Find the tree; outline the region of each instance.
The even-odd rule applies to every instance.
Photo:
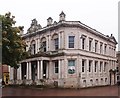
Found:
[[[16,70],[19,66],[18,65],[19,61],[20,61],[26,57],[27,55],[27,53],[25,51],[26,45],[24,41],[23,42],[22,38],[20,34],[20,31],[23,30],[24,27],[22,26],[16,27],[15,25],[16,21],[14,20],[15,16],[11,16],[11,15],[10,11],[9,13],[7,13],[4,15],[0,15],[0,19],[2,22],[2,35],[1,33],[2,37],[2,64],[6,64],[10,66],[15,68]]]

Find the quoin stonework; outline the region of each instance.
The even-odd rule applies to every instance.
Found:
[[[116,60],[117,62],[116,55],[116,45],[117,43],[113,35],[105,35],[90,27],[84,24],[79,21],[66,21],[66,16],[64,12],[61,12],[59,16],[59,20],[58,22],[54,21],[50,16],[47,20],[47,26],[43,27],[39,24],[38,23],[36,19],[33,19],[30,28],[28,29],[26,34],[22,34],[22,37],[25,41],[28,46],[26,47],[26,51],[28,51],[31,55],[30,57],[22,61],[21,60],[20,66],[17,70],[17,78],[16,83],[19,84],[27,84],[32,85],[30,84],[40,85],[44,84],[62,87],[68,87],[79,88],[96,86],[107,85],[112,85],[116,84]],[[10,79],[9,83],[12,84],[14,83],[13,74],[13,68],[9,66],[10,75]]]

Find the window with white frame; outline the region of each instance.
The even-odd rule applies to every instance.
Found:
[[[105,82],[107,82],[107,78],[105,78]]]
[[[55,68],[55,73],[58,73],[59,70],[58,61],[56,61],[54,62]]]
[[[86,60],[82,59],[82,72],[85,72],[85,66]]]
[[[85,37],[82,37],[82,49],[85,49]]]
[[[107,50],[107,45],[105,43],[104,48],[104,54],[106,54]]]
[[[107,66],[107,62],[104,62],[104,72],[106,72]]]
[[[95,41],[95,52],[97,52],[98,42],[99,41]]]
[[[99,61],[95,61],[95,65],[94,69],[95,67],[94,71],[97,72],[98,62]]]
[[[103,62],[100,62],[100,72],[102,72],[102,70]]]
[[[36,46],[35,41],[32,41],[30,46],[29,50],[32,55],[34,55],[36,51]]]
[[[92,70],[92,60],[89,60],[89,69],[88,69],[90,73]]]
[[[42,41],[43,52],[46,52],[46,41],[44,41],[43,43]]]
[[[58,38],[56,38],[55,40],[54,38],[55,50],[58,50],[59,46]]]
[[[92,51],[92,40],[93,39],[89,38],[89,51]]]
[[[100,54],[104,53],[103,52],[103,43],[100,43]]]
[[[74,40],[75,36],[69,36],[69,48],[74,48]]]
[[[75,72],[75,60],[68,60],[68,73],[70,74],[74,74]]]

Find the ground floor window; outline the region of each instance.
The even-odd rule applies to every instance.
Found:
[[[68,60],[68,73],[70,74],[74,74],[75,72],[75,60]]]
[[[55,73],[58,73],[59,68],[58,63],[58,61],[55,61]]]

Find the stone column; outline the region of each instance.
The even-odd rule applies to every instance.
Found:
[[[41,68],[40,75],[40,79],[43,79],[43,61],[42,59],[40,63],[41,67],[40,70]]]
[[[17,70],[17,79],[20,80],[21,80],[21,64],[20,64],[18,69]]]
[[[61,78],[64,78],[64,68],[63,67],[64,63],[64,59],[62,59],[61,62]]]
[[[37,78],[39,81],[40,77],[40,68],[39,59],[37,62]]]
[[[68,62],[67,64],[68,61],[65,55],[64,60],[64,73],[65,73],[64,77],[67,78],[68,72]]]
[[[27,62],[27,66],[26,73],[26,79],[30,78],[29,77],[29,62]]]
[[[13,74],[14,68],[12,67],[10,67],[10,80],[13,80]]]
[[[20,80],[22,80],[22,72],[21,65],[22,67],[21,63],[19,67],[20,73]]]
[[[89,82],[87,84],[91,83],[88,81],[90,81],[89,72],[89,60],[86,59],[86,63],[85,70],[85,76],[87,76],[86,82]]]
[[[52,70],[51,66],[52,68],[52,61],[50,59],[49,63],[49,67],[48,71],[49,69],[48,75],[49,73],[49,79],[51,79],[52,73],[51,69]]]
[[[31,75],[32,77],[31,72],[31,62],[29,62],[29,72],[28,70],[29,74],[28,72],[29,76],[28,76],[31,81]]]
[[[58,60],[58,69],[59,70],[58,73],[59,71],[58,76],[59,80],[61,77],[61,60]]]
[[[50,77],[49,76],[49,66],[47,61],[46,72],[46,78]]]

